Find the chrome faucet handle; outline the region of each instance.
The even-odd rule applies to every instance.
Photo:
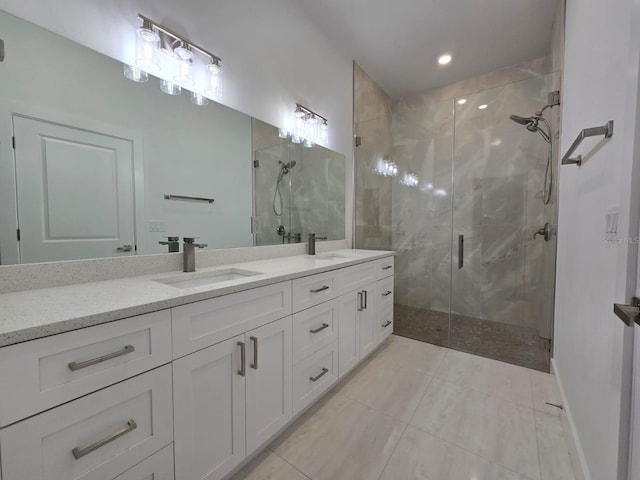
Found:
[[[196,239],[201,237],[184,237],[183,240],[186,244],[187,243],[193,244]]]
[[[208,247],[208,244],[204,244],[194,243],[193,246],[197,248],[204,248]]]

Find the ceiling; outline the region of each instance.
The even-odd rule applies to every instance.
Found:
[[[298,8],[361,66],[394,98],[401,96],[425,91],[491,71],[546,55],[550,47],[552,24],[558,0],[292,0],[291,4]],[[453,55],[453,61],[446,67],[438,65],[437,58],[444,52]]]

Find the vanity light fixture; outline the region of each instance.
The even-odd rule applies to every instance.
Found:
[[[292,143],[302,143],[305,147],[310,148],[319,143],[324,144],[328,143],[328,119],[321,115],[302,105],[297,103],[293,115],[293,130],[290,132],[285,129],[279,129],[279,138],[286,138],[291,137]]]
[[[151,20],[139,13],[138,19],[142,22],[142,26],[136,30],[136,50],[135,65],[124,65],[124,77],[136,82],[144,82],[148,80],[148,75],[162,71],[164,79],[161,78],[160,87],[163,92],[172,95],[180,94],[182,87],[191,90],[191,102],[199,106],[207,105],[210,99],[218,99],[221,95],[221,58],[196,45],[168,28]],[[164,54],[164,58],[160,59],[160,51]]]

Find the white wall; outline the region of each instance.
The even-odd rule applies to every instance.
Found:
[[[291,6],[288,0],[271,0],[267,2],[251,0],[211,1],[183,0],[177,2],[166,0],[60,0],[53,2],[42,0],[0,0],[0,8],[122,61],[130,60],[135,39],[135,29],[138,25],[137,14],[141,13],[183,34],[195,43],[208,49],[223,59],[225,95],[221,103],[274,125],[281,126],[296,102],[300,102],[329,118],[329,148],[345,155],[349,166],[352,162],[352,61],[341,52],[307,19]],[[351,208],[347,207],[346,238],[351,239]],[[347,205],[351,205],[353,196],[350,189],[347,194]]]
[[[587,158],[582,167],[562,166],[560,175],[559,219],[555,327],[555,368],[564,388],[568,408],[587,469],[586,477],[596,480],[625,478],[628,434],[631,333],[612,313],[612,303],[626,303],[635,288],[633,274],[638,246],[625,240],[637,236],[639,215],[637,169],[634,164],[634,139],[638,126],[636,115],[640,45],[639,41],[638,0],[593,1],[567,0],[565,58],[561,152],[565,153],[581,129],[615,121],[615,135]],[[604,241],[605,216],[607,208],[620,204],[619,244]],[[588,152],[598,140],[585,141],[578,153]]]

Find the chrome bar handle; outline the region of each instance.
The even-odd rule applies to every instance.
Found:
[[[462,269],[464,265],[464,235],[458,235],[458,269]]]
[[[368,291],[366,290],[363,291],[364,295],[364,307],[362,307],[366,310],[368,307]]]
[[[89,446],[84,448],[75,448],[71,451],[75,459],[78,460],[83,457],[112,442],[137,428],[136,421],[132,419],[127,422],[127,426],[111,434],[105,438],[96,442]]]
[[[135,347],[132,345],[126,345],[123,349],[92,359],[80,362],[70,362],[67,367],[72,371],[76,371],[85,368],[107,361],[130,353],[135,351]]]
[[[246,374],[246,346],[244,342],[243,342],[238,341],[236,345],[240,346],[241,358],[241,366],[240,370],[237,371],[238,375],[243,376],[243,378]]]
[[[189,196],[170,194],[164,194],[164,199],[171,200],[179,200],[192,201],[199,202],[214,203],[214,198],[202,197]]]
[[[310,293],[317,293],[330,289],[330,287],[325,285],[317,289],[312,289],[311,288]]]
[[[329,370],[326,368],[322,368],[322,369],[321,373],[314,377],[309,377],[309,380],[313,382],[315,382],[317,381],[327,373],[328,373]]]
[[[387,323],[380,325],[384,328],[388,328],[387,327],[392,324],[392,322],[390,321],[385,322]]]
[[[383,292],[382,296],[385,297],[392,294],[394,292],[390,291],[388,291],[384,293]]]
[[[382,270],[388,270],[394,267],[391,265],[389,265],[387,266],[382,267]]]
[[[250,364],[250,368],[257,370],[258,368],[258,338],[254,336],[251,336],[250,339],[253,343],[253,352],[254,362]]]
[[[329,324],[323,323],[322,326],[315,329],[312,329],[308,331],[313,334],[314,334],[319,332],[329,327]]]
[[[364,307],[363,306],[363,292],[361,291],[359,292],[357,292],[358,298],[358,302],[357,311],[363,311]]]

